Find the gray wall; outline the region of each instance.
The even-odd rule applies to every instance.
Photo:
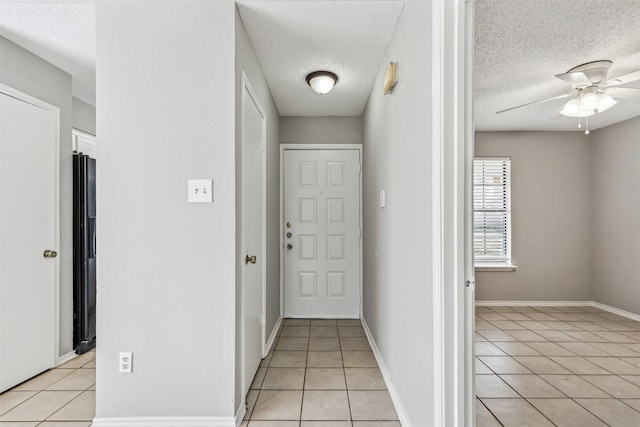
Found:
[[[95,136],[96,134],[96,112],[95,107],[80,100],[74,97],[72,100],[72,107],[73,111],[72,124],[73,128],[77,129]]]
[[[244,71],[264,110],[267,118],[266,129],[266,168],[267,208],[266,251],[266,340],[270,336],[280,316],[280,254],[279,231],[280,214],[279,207],[280,193],[279,180],[280,164],[279,141],[279,115],[254,51],[238,12],[236,11],[235,24],[236,28],[236,205],[241,206],[241,127],[242,71]],[[240,303],[240,271],[244,266],[244,254],[240,253],[242,244],[240,237],[240,227],[237,227],[236,237],[237,241],[236,266],[237,282],[236,293],[236,411],[244,402],[244,396],[240,395],[242,387],[241,381],[240,324]],[[241,212],[239,208],[236,213],[236,223],[241,224]]]
[[[511,157],[512,237],[512,258],[518,269],[514,272],[476,272],[476,300],[582,301],[591,299],[591,243],[593,236],[588,232],[591,223],[590,138],[581,132],[477,132],[475,138],[475,156]]]
[[[73,351],[73,299],[72,216],[72,138],[71,134],[72,116],[71,76],[37,56],[1,36],[0,37],[0,82],[60,108],[60,240],[59,244],[60,286],[60,343],[59,352],[61,356]]]
[[[97,417],[223,417],[224,421],[234,416],[235,314],[235,132],[234,1],[224,0],[213,2],[100,2],[96,3],[97,40],[97,131],[100,136],[98,179],[98,253],[98,304]],[[187,181],[191,178],[212,178],[214,182],[214,204],[187,204]],[[133,374],[118,374],[118,352],[133,351]]]
[[[431,38],[431,27],[425,23],[431,22],[431,3],[410,0],[405,2],[395,33],[381,66],[364,114],[363,208],[364,214],[364,317],[373,335],[411,422],[415,426],[427,426],[433,422],[433,323],[429,307],[433,307],[432,222],[432,160],[431,85],[424,83],[430,81],[432,71]],[[382,96],[382,82],[388,61],[397,61],[400,65],[399,82],[392,95]],[[378,206],[379,190],[386,190],[387,207],[383,209]]]
[[[287,116],[280,119],[280,143],[331,144],[363,143],[363,118],[360,116],[321,116],[317,117],[299,116]]]
[[[599,302],[640,315],[640,149],[640,118],[635,118],[591,133],[593,140],[593,156],[592,161],[593,181],[593,192],[592,207],[595,217],[591,234],[593,240],[594,258],[594,299]]]

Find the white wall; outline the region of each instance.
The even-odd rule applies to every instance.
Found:
[[[433,320],[429,310],[433,306],[432,219],[432,162],[431,85],[424,83],[430,81],[432,73],[431,30],[431,3],[408,0],[399,19],[395,33],[381,66],[364,114],[363,186],[364,192],[364,317],[372,332],[402,402],[413,426],[427,426],[433,423],[434,380],[433,373]],[[389,61],[397,61],[399,65],[398,84],[392,95],[382,96],[382,81]],[[386,190],[387,208],[378,208],[379,190]]]
[[[590,206],[592,191],[590,173],[591,146],[590,137],[581,132],[475,132],[475,157],[511,157],[512,241],[512,259],[518,269],[514,272],[476,272],[476,300],[584,301],[591,299],[591,246],[594,237],[590,232],[592,216]]]
[[[593,260],[594,270],[594,299],[599,302],[640,315],[640,140],[640,118],[635,118],[591,133],[593,140],[593,155],[591,167],[593,172],[592,189],[593,194],[592,207],[595,219],[589,234],[594,244]]]
[[[73,243],[72,172],[72,139],[71,135],[72,115],[71,76],[63,71],[3,37],[0,35],[0,82],[60,108],[60,240],[58,249],[60,270],[60,340],[59,352],[61,356],[73,351]]]
[[[287,116],[281,118],[280,125],[280,143],[330,144],[341,144],[362,143],[363,139],[363,117],[359,116],[320,116],[316,117],[300,116]]]
[[[280,165],[279,140],[279,114],[239,14],[236,9],[235,23],[236,39],[236,192],[236,205],[240,206],[242,196],[241,191],[241,103],[243,86],[242,73],[244,71],[266,114],[266,166],[267,191],[266,246],[266,274],[267,278],[266,289],[266,339],[270,336],[280,316],[280,250],[279,231],[280,213],[279,209],[280,191],[279,181]],[[244,396],[240,395],[242,387],[241,381],[240,346],[240,290],[240,269],[244,268],[244,256],[241,252],[240,227],[237,231],[236,273],[238,278],[236,309],[236,411],[244,402]],[[239,209],[236,213],[236,221],[239,225],[241,219],[241,213]]]
[[[97,131],[100,136],[98,184],[98,280],[97,417],[222,417],[225,422],[234,416],[235,282],[235,136],[234,1],[224,0],[213,2],[97,2]],[[187,179],[208,177],[214,180],[214,204],[187,204]],[[133,374],[118,374],[118,352],[133,351]]]
[[[72,100],[73,117],[72,118],[72,127],[95,136],[96,134],[96,114],[95,107],[80,100],[74,97]]]

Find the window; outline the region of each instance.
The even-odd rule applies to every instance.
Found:
[[[476,158],[474,162],[473,183],[474,229],[474,254],[476,266],[499,265],[511,266],[511,236],[510,193],[510,158]]]

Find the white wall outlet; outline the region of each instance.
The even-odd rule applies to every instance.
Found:
[[[213,203],[213,180],[209,179],[189,179],[188,182],[188,203]]]
[[[133,363],[132,357],[133,353],[131,352],[121,352],[119,356],[119,373],[132,373],[132,361]]]

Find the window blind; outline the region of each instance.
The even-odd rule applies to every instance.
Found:
[[[476,158],[474,162],[473,186],[474,224],[474,257],[477,262],[486,262],[509,263],[511,256],[510,180],[510,158]]]

